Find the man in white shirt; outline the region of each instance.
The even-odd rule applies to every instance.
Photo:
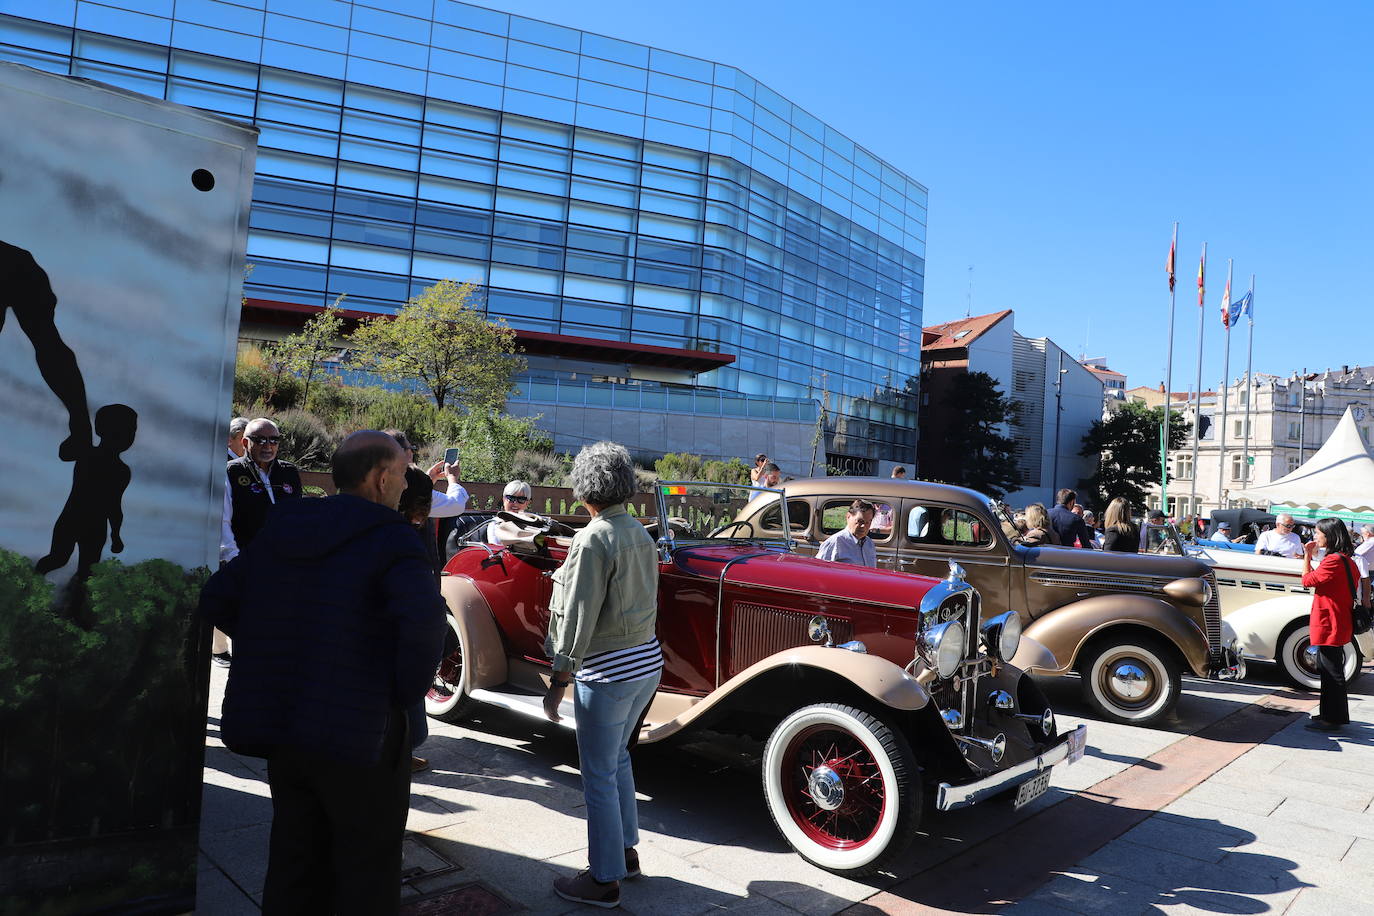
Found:
[[[469,496],[466,490],[459,481],[460,463],[447,464],[441,459],[426,471],[433,482],[447,476],[449,482],[445,492],[435,492],[431,503],[430,518],[437,518],[457,516],[466,510]],[[419,449],[410,442],[405,432],[394,427],[383,431],[397,441],[403,449],[407,451],[412,464],[417,456]]]
[[[1275,528],[1264,532],[1260,536],[1256,545],[1256,554],[1277,555],[1292,558],[1299,558],[1303,552],[1302,540],[1294,533],[1294,524],[1292,516],[1286,513],[1278,515]]]

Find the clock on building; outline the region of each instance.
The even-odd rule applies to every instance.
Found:
[[[1365,416],[1365,409],[1360,406],[1353,406],[1351,409],[1353,419],[1357,421],[1363,420]]]

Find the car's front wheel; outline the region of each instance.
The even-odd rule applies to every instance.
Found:
[[[1177,701],[1181,690],[1181,664],[1174,649],[1160,640],[1143,635],[1112,636],[1108,634],[1095,640],[1080,655],[1079,670],[1082,677],[1084,699],[1095,711],[1108,720],[1123,724],[1149,726],[1170,713]]]
[[[450,614],[446,617],[449,630],[445,637],[444,654],[424,702],[426,714],[448,722],[456,722],[463,719],[472,702],[468,694],[462,633],[454,617]]]
[[[803,708],[787,716],[771,733],[764,752],[763,779],[766,803],[782,836],[804,858],[823,869],[850,876],[861,876],[880,869],[907,848],[921,816],[920,776],[906,738],[876,717],[857,708],[836,704],[820,704]]]
[[[1314,690],[1320,689],[1320,677],[1316,649],[1310,644],[1310,628],[1305,620],[1301,619],[1289,625],[1281,638],[1277,659],[1287,680],[1299,687]],[[1353,683],[1360,673],[1363,657],[1353,643],[1345,646],[1345,675],[1347,684]]]

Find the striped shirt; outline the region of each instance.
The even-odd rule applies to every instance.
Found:
[[[574,677],[581,682],[630,682],[655,675],[663,669],[663,659],[659,641],[654,637],[650,641],[633,647],[605,652],[588,656]]]

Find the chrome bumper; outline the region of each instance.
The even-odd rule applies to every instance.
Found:
[[[1086,725],[1080,725],[1043,754],[977,781],[955,785],[941,783],[937,789],[936,808],[945,811],[970,806],[1027,781],[1046,769],[1064,761],[1072,756],[1071,763],[1080,758],[1086,745]]]
[[[1238,640],[1233,639],[1220,650],[1221,664],[1211,670],[1209,679],[1214,679],[1224,681],[1243,680],[1247,672],[1245,659],[1240,652]]]

